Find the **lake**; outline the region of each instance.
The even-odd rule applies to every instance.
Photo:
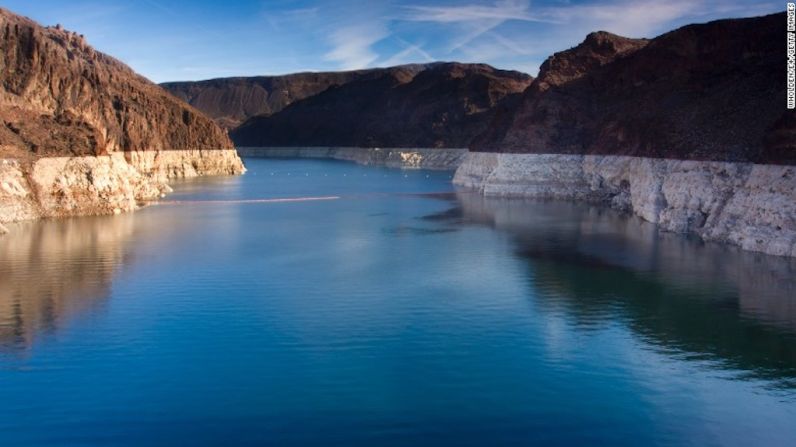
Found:
[[[248,159],[246,176],[183,181],[165,201],[131,214],[15,224],[0,241],[0,446],[191,445],[363,446],[668,445],[796,446],[796,261],[751,253],[655,230],[655,226],[610,210],[568,203],[489,199],[452,188],[450,172],[384,169],[334,161]],[[275,201],[269,199],[302,197],[325,200]]]

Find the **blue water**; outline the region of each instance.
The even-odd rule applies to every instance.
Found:
[[[796,265],[790,260],[752,254],[656,231],[652,225],[610,211],[574,204],[488,199],[452,189],[449,172],[389,170],[333,161],[248,159],[246,176],[183,182],[165,202],[128,215],[16,224],[0,242],[0,446],[276,445],[341,446],[689,445],[796,446]],[[334,200],[274,203],[244,203],[239,200],[334,195]]]

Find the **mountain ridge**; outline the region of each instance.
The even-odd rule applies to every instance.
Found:
[[[484,64],[440,63],[429,65],[426,69],[409,73],[401,66],[383,70],[370,71],[364,76],[342,85],[331,87],[316,95],[305,98],[272,115],[254,116],[229,133],[237,146],[324,146],[466,148],[472,139],[485,129],[495,111],[520,93],[529,85],[533,78],[523,73],[499,70]]]
[[[410,64],[345,71],[317,72],[303,72],[272,76],[234,77],[218,78],[201,81],[173,82],[160,84],[166,89],[179,98],[204,111],[224,127],[233,130],[249,119],[258,116],[270,116],[280,112],[295,103],[323,93],[330,88],[336,88],[354,82],[364,82],[380,76],[393,76],[402,83],[411,81],[418,73],[443,67],[457,67],[475,72],[491,71],[502,74],[508,79],[516,79],[522,82],[531,78],[527,75],[517,71],[496,69],[484,64],[470,64],[440,61],[422,64]]]
[[[685,26],[646,41],[625,42],[625,50],[597,56],[589,38],[576,47],[556,54],[542,65],[547,67],[511,109],[496,116],[488,131],[478,137],[472,148],[478,151],[495,152],[630,155],[662,158],[796,164],[796,114],[785,109],[784,39],[780,39],[786,16],[780,13],[755,18],[722,20]],[[556,59],[580,60],[580,66],[555,67]],[[561,82],[545,82],[551,77]],[[599,59],[600,63],[583,63]]]

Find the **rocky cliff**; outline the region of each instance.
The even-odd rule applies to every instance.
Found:
[[[484,131],[498,108],[505,107],[529,85],[533,78],[522,73],[498,70],[483,64],[436,63],[424,65],[411,65],[363,71],[348,82],[328,88],[317,94],[293,103],[276,113],[252,117],[230,133],[237,146],[357,147],[462,148],[468,146],[473,137]]]
[[[488,195],[585,200],[604,203],[632,212],[670,231],[696,234],[704,238],[738,245],[745,249],[778,255],[796,256],[796,126],[796,112],[785,110],[784,39],[784,13],[770,16],[686,26],[648,41],[628,39],[606,33],[592,33],[580,46],[555,55],[543,64],[540,74],[515,105],[496,116],[488,130],[477,138],[474,149],[485,153],[470,153],[455,175],[455,183],[477,189]]]
[[[169,189],[165,181],[171,177],[242,173],[244,168],[225,132],[211,120],[136,73],[119,61],[93,49],[81,35],[55,27],[43,27],[28,19],[0,9],[0,147],[0,222],[66,215],[111,213],[132,210],[139,202],[158,197]]]
[[[542,65],[539,76],[513,108],[497,117],[488,131],[478,138],[474,148],[479,151],[500,152],[631,155],[648,157],[764,163],[796,164],[796,114],[785,109],[785,77],[784,68],[785,41],[782,37],[785,19],[784,13],[764,17],[721,21],[683,27],[648,41],[629,39],[602,32],[590,34],[579,46],[552,56]]]
[[[635,214],[667,231],[695,234],[706,240],[733,244],[747,250],[782,256],[796,256],[796,166],[710,161],[684,160],[626,156],[557,154],[469,153],[456,173],[453,183],[477,190],[488,196],[523,197],[542,199],[574,200],[606,204]]]

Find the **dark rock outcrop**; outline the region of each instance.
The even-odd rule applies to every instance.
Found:
[[[627,38],[606,32],[601,31],[590,33],[586,38],[583,43],[572,49],[556,53],[550,57],[541,65],[538,78],[532,85],[535,90],[540,91],[547,90],[552,87],[557,87],[582,77],[594,70],[613,61],[618,58],[632,53],[646,45],[649,40]]]
[[[90,47],[81,35],[55,27],[43,27],[28,19],[0,8],[0,78],[2,82],[0,89],[0,120],[0,140],[3,144],[38,156],[57,155],[99,155],[117,151],[165,150],[184,149],[230,149],[232,145],[224,131],[196,110],[171,96],[157,85],[138,75],[121,62]]]
[[[646,157],[790,164],[796,163],[796,112],[785,110],[785,14],[775,14],[756,18],[728,20],[685,26],[648,41],[629,39],[601,32],[591,34],[578,47],[556,54],[545,62],[539,76],[513,108],[497,116],[488,130],[475,141],[474,148],[480,151],[539,153],[631,155]]]
[[[467,147],[474,136],[484,131],[498,108],[504,107],[529,85],[532,77],[518,72],[498,70],[483,64],[436,63],[426,65],[419,71],[416,66],[403,66],[369,71],[357,79],[292,104],[274,115],[253,117],[230,133],[237,146],[348,146],[371,147]]]

